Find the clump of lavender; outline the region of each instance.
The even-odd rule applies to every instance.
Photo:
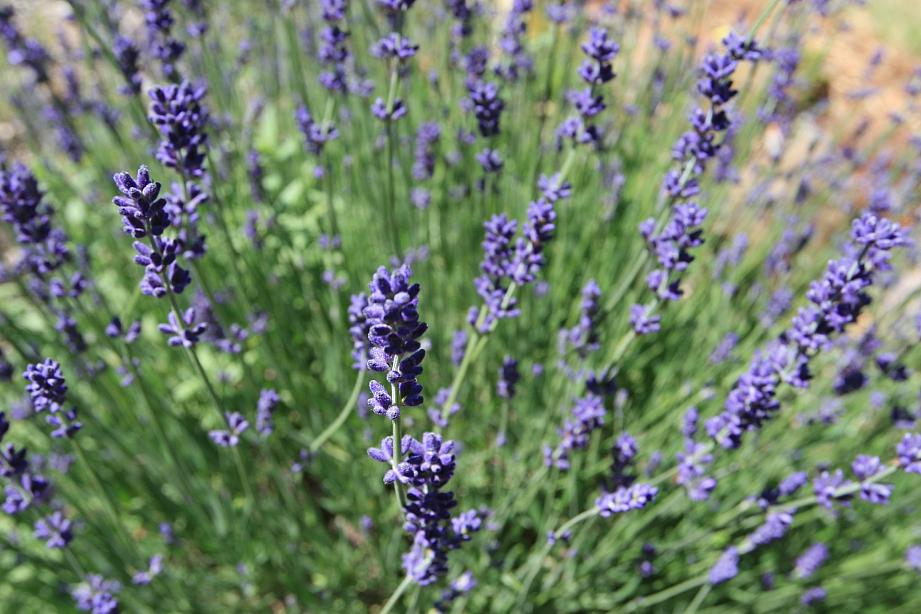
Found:
[[[906,243],[904,232],[897,224],[868,213],[853,221],[851,236],[853,243],[845,247],[845,256],[829,262],[826,272],[820,280],[813,282],[807,295],[811,305],[800,308],[791,325],[776,341],[758,352],[746,373],[741,376],[727,398],[723,413],[707,421],[707,432],[726,448],[738,447],[745,432],[759,428],[778,411],[780,404],[776,397],[778,385],[784,382],[798,388],[808,387],[811,376],[808,365],[816,353],[829,346],[833,337],[855,321],[870,299],[865,289],[873,283],[876,272],[888,270],[891,250]]]
[[[703,60],[702,73],[697,89],[709,102],[709,110],[697,108],[690,115],[691,129],[683,134],[673,148],[672,156],[678,166],[667,172],[663,184],[663,192],[671,204],[670,219],[663,227],[656,218],[650,218],[641,223],[640,232],[650,252],[658,260],[658,267],[649,273],[646,279],[647,288],[656,295],[656,301],[676,301],[684,295],[679,282],[693,258],[690,251],[703,243],[701,226],[709,212],[691,199],[699,193],[699,178],[705,171],[708,161],[715,157],[721,146],[715,139],[730,128],[731,123],[724,106],[734,98],[737,92],[733,87],[732,78],[740,60],[759,61],[762,53],[753,41],[744,41],[732,33],[722,41],[727,50],[725,54],[710,54]],[[636,334],[646,334],[658,331],[658,323],[651,325],[649,312],[653,306],[646,305],[644,313],[634,308],[631,320]]]
[[[569,100],[579,115],[564,120],[557,130],[557,136],[560,141],[570,140],[575,144],[599,144],[602,136],[595,119],[606,107],[600,87],[614,79],[615,75],[611,63],[619,51],[619,45],[611,39],[606,30],[596,27],[591,30],[589,40],[582,44],[582,50],[587,57],[579,67],[578,74],[588,87],[569,93]]]

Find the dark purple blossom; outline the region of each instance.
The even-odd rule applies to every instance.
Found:
[[[151,100],[150,119],[158,128],[163,138],[158,147],[157,158],[163,165],[174,169],[186,178],[197,178],[203,176],[208,134],[205,130],[209,121],[208,109],[201,103],[207,91],[204,85],[194,86],[185,80],[180,83],[154,87],[147,92]]]
[[[499,374],[500,375],[496,390],[498,397],[506,399],[512,399],[515,395],[516,389],[516,385],[520,378],[518,366],[518,361],[510,356],[505,356]]]
[[[498,88],[493,82],[479,81],[470,82],[467,86],[470,106],[477,120],[480,134],[485,137],[491,137],[500,133],[500,117],[506,103],[499,97]]]
[[[364,310],[369,332],[368,337],[371,343],[368,368],[376,372],[387,372],[386,379],[397,392],[398,398],[392,398],[383,391],[383,386],[373,380],[371,391],[374,396],[375,408],[382,407],[386,415],[393,420],[399,419],[399,406],[417,406],[423,403],[422,387],[417,378],[422,372],[421,364],[426,354],[418,340],[427,329],[427,325],[419,320],[418,305],[419,285],[410,283],[412,272],[408,266],[404,265],[391,272],[381,266],[372,278],[368,303]],[[380,405],[386,401],[387,405]]]

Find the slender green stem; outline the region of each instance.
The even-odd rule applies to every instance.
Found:
[[[412,579],[408,576],[406,576],[391,595],[381,610],[379,614],[389,614],[412,583]]]
[[[359,369],[353,388],[349,397],[345,403],[334,421],[311,442],[309,446],[309,450],[311,454],[316,453],[335,433],[355,410],[355,405],[362,386],[365,374],[365,371]]]
[[[701,586],[694,598],[685,611],[684,614],[695,614],[702,604],[708,595],[711,589],[711,585],[708,583]]]

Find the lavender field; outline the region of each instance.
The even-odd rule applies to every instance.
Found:
[[[921,15],[911,2],[868,7],[855,0],[643,0],[547,2],[532,0],[0,0],[0,506],[0,613],[713,612],[921,612],[921,206],[921,70],[906,40]],[[886,35],[909,51],[895,55],[865,33],[884,14]]]

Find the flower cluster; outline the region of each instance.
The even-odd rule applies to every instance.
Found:
[[[610,81],[615,77],[611,63],[619,51],[619,45],[611,39],[607,31],[602,28],[596,27],[591,30],[589,38],[582,46],[582,51],[588,56],[579,67],[578,74],[588,87],[570,93],[569,100],[579,115],[563,121],[557,131],[557,136],[561,141],[568,139],[577,144],[598,144],[601,140],[601,132],[594,119],[607,107],[599,90],[600,86]]]
[[[673,148],[672,156],[678,166],[668,171],[663,182],[663,191],[672,205],[670,218],[663,228],[655,218],[649,218],[640,224],[640,232],[649,250],[657,259],[658,265],[646,278],[647,286],[658,300],[676,301],[684,294],[680,286],[681,278],[693,258],[690,251],[703,243],[701,226],[709,212],[691,199],[700,192],[699,179],[703,174],[708,161],[716,156],[721,146],[715,139],[730,128],[731,122],[724,106],[738,93],[733,87],[732,78],[740,60],[758,61],[762,54],[753,41],[745,41],[731,33],[722,41],[727,50],[725,54],[710,53],[703,61],[701,78],[698,82],[698,92],[709,100],[709,110],[695,108],[690,117],[691,129],[682,134]],[[637,334],[646,334],[658,331],[658,322],[653,323],[634,307],[631,320]]]
[[[854,322],[871,299],[865,290],[873,283],[875,272],[888,269],[892,249],[906,243],[903,231],[898,225],[867,212],[853,222],[851,234],[854,244],[846,246],[846,256],[830,261],[822,279],[813,282],[807,294],[811,304],[800,309],[787,330],[775,341],[754,358],[747,372],[740,377],[727,397],[723,413],[707,421],[707,432],[726,448],[738,447],[745,432],[759,428],[777,412],[781,404],[776,396],[778,386],[784,382],[797,387],[807,387],[811,378],[809,362],[816,353],[828,347],[832,338]]]
[[[523,76],[530,75],[533,71],[533,59],[526,50],[524,43],[524,39],[527,33],[526,17],[533,9],[533,0],[514,0],[512,6],[507,15],[506,20],[500,33],[499,45],[506,59],[496,69],[496,73],[507,81],[512,82],[519,80]]]
[[[116,614],[119,610],[119,604],[115,595],[121,591],[121,585],[116,581],[104,579],[101,575],[92,574],[86,577],[86,581],[74,588],[71,594],[76,604],[77,609],[81,611],[88,611],[94,614]]]
[[[321,71],[319,75],[319,82],[331,92],[344,94],[348,91],[346,72],[346,63],[349,57],[349,52],[346,45],[349,35],[342,27],[346,14],[347,5],[346,0],[322,0],[321,5],[322,18],[326,24],[320,32],[320,46],[318,54],[320,62],[326,66],[326,70]]]
[[[175,23],[175,18],[169,7],[171,0],[140,0],[140,5],[144,13],[144,17],[148,32],[148,52],[160,65],[160,70],[165,78],[172,81],[180,81],[180,74],[176,65],[185,51],[185,44],[172,35],[172,29]]]
[[[68,388],[59,363],[53,359],[47,358],[42,362],[28,365],[23,375],[28,384],[26,390],[31,400],[33,409],[38,413],[47,412],[47,421],[54,429],[51,434],[54,438],[73,437],[82,426],[77,417],[77,411],[76,407],[66,408]]]
[[[121,86],[119,90],[122,94],[135,96],[140,94],[142,87],[142,80],[139,71],[138,63],[140,58],[140,51],[132,40],[118,34],[115,39],[113,45],[113,51],[120,71],[125,81],[125,85]]]
[[[0,167],[0,219],[11,225],[16,241],[23,249],[22,265],[38,276],[43,277],[59,269],[70,257],[64,233],[54,228],[52,223],[54,209],[44,201],[44,193],[39,189],[37,181],[32,173],[23,165],[17,163],[8,168]]]
[[[404,265],[390,272],[382,266],[375,274],[369,286],[370,292],[364,314],[367,321],[368,336],[371,346],[367,366],[371,371],[386,373],[386,379],[391,388],[390,394],[378,380],[371,380],[370,386],[372,397],[368,402],[369,407],[378,415],[385,415],[392,420],[398,420],[400,416],[400,406],[417,406],[423,403],[422,387],[417,378],[422,372],[421,364],[425,356],[425,350],[420,347],[419,338],[427,329],[427,325],[419,320],[418,305],[419,284],[409,283],[412,272],[408,266]]]
[[[582,398],[578,399],[572,409],[572,419],[565,421],[563,427],[557,431],[560,439],[556,447],[544,446],[544,453],[545,465],[553,466],[562,471],[567,471],[570,467],[570,455],[573,450],[587,448],[590,434],[595,430],[603,426],[606,411],[601,397],[590,394]]]
[[[560,351],[563,355],[571,348],[581,359],[585,359],[589,354],[600,348],[600,334],[598,329],[601,317],[601,306],[599,302],[601,297],[601,291],[595,280],[590,280],[583,288],[581,293],[582,297],[579,320],[575,326],[569,329],[560,330]]]
[[[477,510],[471,510],[452,517],[452,510],[457,504],[454,494],[443,489],[454,474],[456,463],[454,441],[444,441],[438,434],[426,432],[420,442],[408,435],[403,437],[398,454],[392,437],[384,438],[379,448],[372,448],[367,451],[372,459],[395,467],[386,472],[384,483],[398,482],[408,486],[404,511],[404,530],[412,536],[413,543],[409,551],[403,557],[403,566],[409,576],[419,585],[427,585],[446,573],[448,552],[457,548],[481,528],[482,520]]]
[[[495,83],[484,81],[474,81],[467,84],[470,107],[476,117],[480,134],[485,137],[490,137],[498,135],[500,131],[500,118],[505,105],[504,101],[499,96],[498,88]]]
[[[150,109],[150,119],[158,128],[163,138],[158,147],[157,158],[162,164],[177,171],[185,178],[199,178],[204,174],[207,140],[206,128],[209,121],[209,112],[202,102],[208,90],[204,85],[195,86],[185,80],[179,83],[153,87],[148,93],[152,103]]]
[[[143,294],[160,298],[170,293],[179,294],[191,283],[191,275],[179,262],[181,247],[177,240],[163,237],[163,231],[172,224],[165,210],[166,200],[160,196],[161,184],[151,179],[149,169],[142,165],[134,178],[127,172],[116,173],[112,179],[122,195],[112,199],[123,219],[123,231],[137,239],[148,239],[150,245],[138,241],[134,242],[136,263],[145,268],[145,274],[140,285]]]
[[[2,6],[0,10],[0,36],[3,40],[7,48],[7,60],[12,65],[22,65],[28,67],[33,73],[37,82],[44,83],[49,80],[49,65],[51,61],[50,56],[43,46],[36,40],[24,37],[13,22],[15,12],[12,6]]]
[[[712,456],[705,445],[698,442],[695,438],[698,430],[699,414],[696,407],[690,407],[684,415],[682,430],[684,437],[684,450],[675,454],[678,465],[677,483],[685,487],[689,497],[693,500],[698,501],[707,500],[717,484],[716,479],[706,474],[706,466],[712,462]]]
[[[319,156],[323,153],[324,148],[327,143],[338,138],[338,131],[333,122],[329,121],[317,122],[307,108],[308,107],[302,105],[296,110],[295,119],[299,129],[304,137],[305,142],[305,146],[310,153]]]

